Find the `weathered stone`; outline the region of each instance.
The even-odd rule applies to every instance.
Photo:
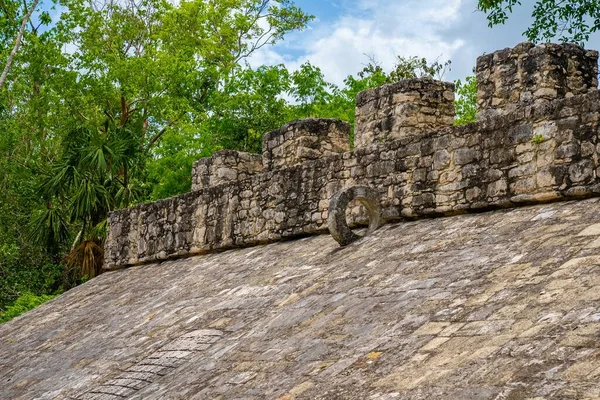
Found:
[[[595,89],[597,53],[571,45],[521,45],[482,57],[478,63],[480,106],[493,111],[480,113],[480,122],[461,127],[449,127],[451,91],[428,90],[446,85],[427,80],[400,83],[360,94],[358,129],[369,146],[347,149],[347,125],[335,120],[299,120],[265,136],[262,169],[259,156],[224,151],[195,164],[193,193],[110,213],[105,256],[107,269],[149,263],[145,266],[106,273],[5,324],[0,324],[0,399],[146,400],[171,398],[202,399],[358,400],[425,399],[600,399],[599,376],[600,200],[583,198],[600,195],[600,93]],[[364,223],[370,214],[370,236],[341,248],[327,235],[193,257],[197,254],[331,231],[344,243],[356,238],[345,221]],[[468,215],[455,214],[517,206],[523,208]],[[404,220],[372,232],[381,220]],[[527,204],[573,199],[581,200],[531,206]],[[366,206],[352,206],[352,199],[362,199]],[[420,218],[450,214],[449,218]]]
[[[356,186],[352,186],[341,191],[333,196],[329,205],[327,224],[328,224],[329,231],[334,239],[343,246],[347,245],[361,238],[350,229],[346,220],[346,210],[351,201],[358,201],[365,207],[369,221],[369,225],[366,235],[370,234],[378,228],[381,224],[381,209],[379,201],[379,195],[377,191],[367,187]]]
[[[454,84],[428,79],[408,79],[402,81],[362,92],[358,94],[355,122],[355,147],[360,148],[376,143],[418,135],[424,132],[451,126],[454,119]]]
[[[105,273],[0,326],[0,400],[69,399],[113,400],[208,399],[382,400],[495,399],[598,399],[600,313],[598,284],[600,277],[600,199],[595,198],[471,214],[387,224],[363,239],[342,248],[328,234],[157,263]],[[189,351],[185,358],[161,357],[169,348]]]
[[[293,166],[308,161],[344,152],[350,149],[349,135],[351,126],[346,122],[334,119],[320,119],[310,118],[308,119],[294,121],[277,130],[267,133],[263,137],[263,165],[266,170]]]
[[[475,161],[479,156],[480,152],[476,149],[472,148],[463,148],[456,150],[455,154],[454,161],[456,165],[463,165],[468,164]]]
[[[384,220],[452,214],[528,203],[600,195],[600,124],[600,93],[592,88],[594,79],[569,80],[569,74],[577,75],[593,68],[594,52],[583,53],[571,45],[533,47],[527,44],[515,48],[483,57],[478,72],[508,80],[513,67],[527,78],[523,60],[549,68],[551,60],[564,60],[564,55],[569,54],[567,78],[555,78],[567,86],[579,82],[569,97],[559,89],[556,99],[544,98],[544,102],[535,101],[535,80],[519,80],[506,92],[494,94],[503,111],[463,127],[441,127],[442,116],[449,116],[449,108],[443,108],[452,96],[440,94],[444,84],[428,80],[413,80],[362,93],[359,97],[358,114],[372,122],[391,115],[398,121],[406,114],[412,122],[431,118],[435,101],[441,109],[435,130],[427,131],[432,124],[395,137],[403,125],[390,125],[389,132],[368,146],[347,151],[348,125],[335,120],[314,120],[297,121],[265,136],[263,154],[264,170],[258,169],[257,157],[235,152],[218,153],[209,161],[198,162],[195,171],[205,166],[204,183],[200,190],[173,198],[111,213],[105,256],[106,267],[110,269],[241,246],[245,246],[327,231],[328,202],[334,194],[345,188],[358,185],[371,187],[378,191]],[[366,222],[366,216],[357,208],[349,211],[348,219],[352,226]],[[531,91],[532,102],[505,100],[524,88]],[[358,120],[357,131],[367,128]]]
[[[231,183],[242,180],[262,171],[262,156],[230,150],[221,150],[210,157],[204,158],[194,163],[192,171],[192,191],[196,191],[204,188],[227,183]]]
[[[587,50],[575,44],[558,44],[546,43],[536,46],[528,42],[520,44],[513,48],[501,50],[477,58],[476,74],[477,78],[477,109],[478,119],[484,119],[491,115],[500,115],[510,113],[519,107],[535,104],[541,104],[586,93],[597,90],[598,82],[598,52]]]
[[[449,163],[450,163],[451,157],[450,153],[445,149],[441,149],[434,154],[433,164],[433,168],[437,170],[442,170],[447,167],[448,167]]]

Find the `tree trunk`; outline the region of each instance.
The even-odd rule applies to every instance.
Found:
[[[24,16],[19,30],[16,37],[14,46],[9,55],[7,59],[6,64],[2,73],[0,76],[0,91],[3,87],[7,76],[10,69],[15,56],[19,49],[21,45],[26,26],[30,19],[32,14],[36,8],[40,0],[34,0],[31,6]]]

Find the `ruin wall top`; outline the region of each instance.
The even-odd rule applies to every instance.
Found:
[[[600,94],[597,89],[597,53],[569,44],[535,46],[525,43],[478,58],[477,65],[478,99],[478,122],[459,127],[453,126],[453,85],[428,79],[408,80],[360,93],[357,100],[355,148],[350,150],[348,123],[336,120],[311,119],[293,122],[264,136],[262,156],[225,150],[194,164],[192,192],[172,198],[110,213],[104,267],[109,269],[240,246],[247,246],[326,231],[330,199],[343,189],[359,185],[376,191],[384,220],[438,216],[571,198],[600,195]]]
[[[525,41],[513,48],[508,48],[478,57],[476,66],[477,93],[477,110],[479,119],[510,112],[525,105],[540,104],[559,99],[587,93],[597,90],[598,82],[598,51],[587,50],[577,45],[568,43],[562,44],[545,43],[537,46]]]

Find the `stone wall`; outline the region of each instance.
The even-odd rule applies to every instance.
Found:
[[[320,119],[311,118],[302,120],[297,120],[285,125],[279,129],[265,134],[263,138],[263,166],[268,170],[296,165],[311,160],[350,150],[350,124],[336,119]]]
[[[196,191],[207,187],[234,182],[245,179],[252,175],[261,172],[263,168],[262,157],[259,155],[229,150],[223,150],[214,154],[210,157],[204,158],[194,163],[192,174],[192,191]]]
[[[355,147],[364,147],[371,144],[416,135],[425,132],[453,125],[454,117],[454,84],[428,79],[410,79],[361,92],[357,97],[355,139]]]
[[[301,142],[311,129],[289,127],[318,126],[341,126],[339,122],[328,120],[297,121],[277,132],[265,135],[263,159],[266,169],[238,180],[211,186],[180,196],[111,213],[105,258],[107,269],[240,246],[246,246],[326,231],[327,227],[328,205],[332,196],[343,188],[358,185],[375,188],[379,193],[384,218],[388,220],[452,214],[568,198],[585,197],[600,194],[600,141],[598,135],[600,115],[600,93],[595,90],[559,99],[521,105],[461,127],[447,126],[419,133],[415,131],[393,140],[384,135],[382,140],[341,153],[316,145],[310,157],[302,158],[285,141]],[[439,83],[438,100],[450,98],[445,93],[448,85]],[[330,129],[312,129],[324,137]],[[391,127],[390,132],[401,132],[399,128]],[[357,121],[357,132],[361,131],[361,122]],[[320,150],[326,155],[316,157]]]
[[[257,173],[261,172],[263,168],[262,161],[262,157],[256,154],[245,153],[240,151],[228,150],[221,150],[212,155],[212,157],[207,157],[195,162],[192,171],[192,191],[200,190],[212,186],[243,180]]]
[[[586,93],[597,90],[598,82],[598,52],[584,49],[574,44],[558,44],[546,43],[538,46],[525,42],[516,46],[482,56],[477,59],[476,72],[478,92],[478,117],[485,118],[482,114],[492,115],[510,112],[521,106],[541,103]]]

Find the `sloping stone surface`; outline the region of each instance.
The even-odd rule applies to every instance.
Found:
[[[328,235],[153,264],[107,273],[0,327],[0,399],[371,399],[589,399],[600,397],[600,198],[388,225],[343,249]]]

